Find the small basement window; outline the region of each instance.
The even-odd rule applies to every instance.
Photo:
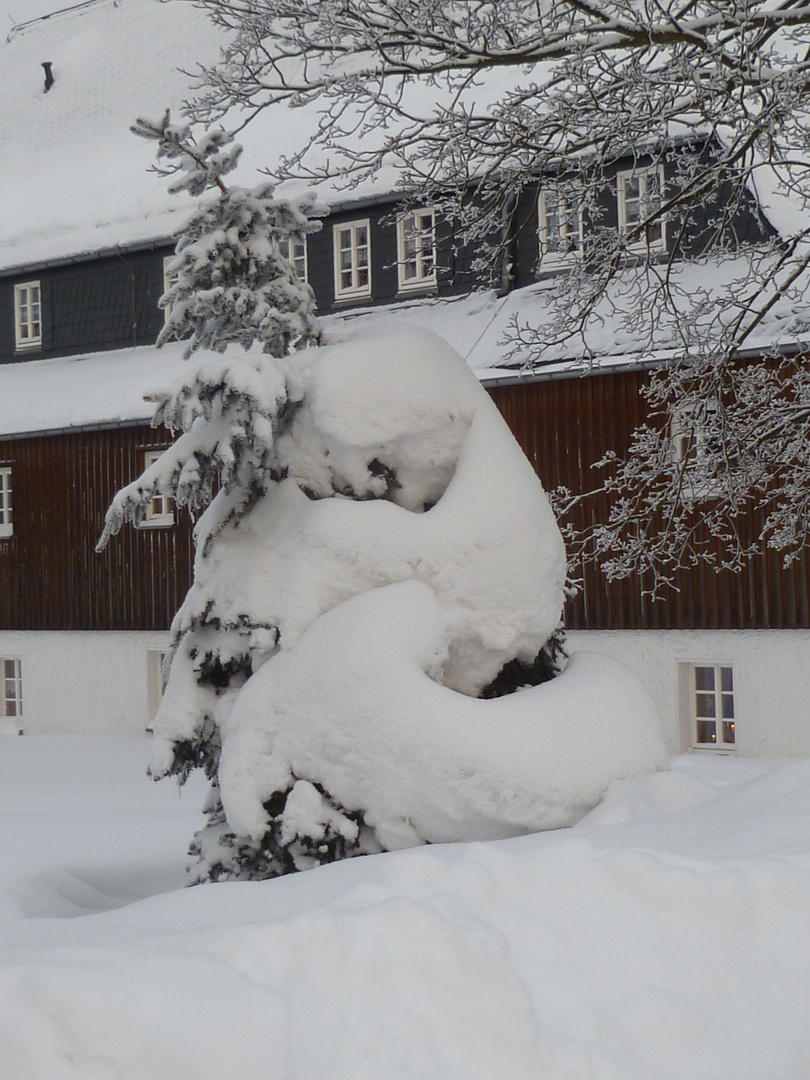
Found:
[[[12,487],[12,470],[10,465],[2,465],[0,469],[0,539],[10,538],[13,534]]]
[[[370,240],[370,221],[364,220],[333,226],[335,285],[335,300],[371,297]]]
[[[397,222],[397,251],[398,287],[400,291],[406,291],[436,286],[436,255],[435,212],[431,207],[412,211],[399,218]]]
[[[42,342],[41,299],[40,281],[31,281],[15,285],[14,290],[15,324],[15,346],[17,350],[41,348]]]
[[[733,670],[731,666],[719,665],[691,665],[691,709],[694,745],[700,747],[732,750],[735,746],[735,707]]]
[[[173,501],[170,496],[155,494],[148,505],[143,518],[140,523],[140,528],[159,528],[168,527],[174,524],[174,514]],[[163,449],[142,451],[142,462],[144,471],[157,461],[164,453]]]
[[[4,719],[18,720],[22,719],[22,697],[21,664],[20,659],[2,658],[0,664],[3,674],[3,688],[2,707],[0,714]]]

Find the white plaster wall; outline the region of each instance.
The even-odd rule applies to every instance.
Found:
[[[0,631],[0,657],[20,658],[21,664],[23,706],[22,727],[25,734],[142,736],[151,719],[148,686],[148,651],[166,649],[169,633],[147,632],[122,632]]]
[[[691,747],[691,731],[683,712],[679,664],[730,664],[735,670],[736,752],[743,756],[810,756],[810,631],[760,631],[571,631],[568,636],[569,651],[587,649],[604,653],[624,662],[645,682],[660,706],[670,752],[683,752]],[[151,720],[149,693],[148,652],[167,648],[168,633],[146,632],[0,632],[0,656],[21,659],[23,692],[23,730],[30,734],[113,735],[141,736]]]
[[[584,649],[605,653],[623,662],[640,676],[657,700],[664,720],[669,750],[680,753],[692,747],[692,734],[686,718],[679,664],[717,664],[733,666],[736,721],[736,754],[748,757],[810,756],[810,630],[703,631],[674,630],[670,631],[571,631],[568,636],[569,652]]]

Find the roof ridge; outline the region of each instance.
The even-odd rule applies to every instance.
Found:
[[[92,6],[104,0],[81,0],[81,2],[70,5],[44,15],[41,15],[23,22],[15,22],[9,31],[6,38],[7,43],[11,41],[20,31],[60,15],[66,14],[80,9]],[[118,6],[119,0],[112,0],[114,6]]]

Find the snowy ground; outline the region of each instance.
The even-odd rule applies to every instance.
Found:
[[[810,1074],[810,761],[779,763],[696,756],[671,759],[665,772],[627,782],[576,828],[513,840],[426,848],[356,860],[272,882],[181,887],[185,842],[199,821],[200,784],[179,795],[171,782],[154,785],[142,776],[149,745],[143,741],[7,737],[0,740],[0,1073],[3,1080],[313,1080],[666,1080],[805,1080]]]

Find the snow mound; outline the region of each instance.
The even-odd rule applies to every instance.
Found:
[[[384,847],[391,850],[419,843],[501,838],[523,832],[569,825],[598,802],[611,780],[655,768],[661,759],[654,703],[623,665],[597,654],[576,653],[564,673],[552,681],[493,700],[472,700],[435,682],[446,653],[446,627],[434,592],[422,583],[407,582],[371,591],[344,603],[317,621],[292,650],[267,663],[243,689],[226,724],[220,772],[221,794],[232,826],[259,841],[268,826],[264,804],[269,790],[286,787],[297,776],[320,782],[346,810],[361,810]]]
[[[110,529],[157,490],[193,499],[213,459],[226,479],[198,524],[195,581],[175,621],[175,648],[166,692],[155,725],[154,775],[179,772],[194,754],[220,782],[209,807],[209,831],[199,842],[202,862],[226,861],[220,841],[234,836],[261,853],[271,843],[289,850],[306,840],[307,856],[294,859],[298,869],[347,843],[368,851],[430,842],[496,838],[571,824],[597,803],[612,780],[656,768],[664,755],[658,719],[651,700],[628,671],[597,657],[578,657],[557,680],[490,700],[477,699],[507,665],[532,666],[557,629],[564,596],[565,560],[562,540],[542,486],[494,404],[454,349],[423,328],[398,326],[396,334],[371,329],[282,359],[252,356],[206,362],[161,399],[161,416],[175,418],[186,434],[111,508]]]

